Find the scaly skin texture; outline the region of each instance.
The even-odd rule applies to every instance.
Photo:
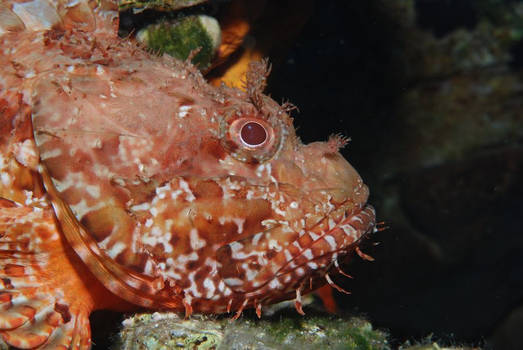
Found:
[[[141,306],[191,312],[219,313],[234,310],[237,317],[245,307],[254,307],[260,316],[262,305],[296,297],[296,309],[301,312],[301,295],[332,281],[327,273],[356,249],[359,239],[374,228],[374,210],[366,204],[368,192],[360,177],[337,150],[345,141],[337,136],[324,143],[302,144],[295,134],[287,105],[281,106],[262,93],[269,70],[265,61],[251,64],[244,92],[233,88],[209,86],[193,65],[166,57],[155,57],[116,36],[114,3],[76,2],[69,6],[60,2],[55,6],[59,20],[47,28],[41,23],[29,23],[26,17],[19,15],[21,27],[13,16],[16,8],[8,4],[0,9],[11,16],[0,39],[0,88],[0,171],[0,196],[5,199],[0,217],[7,221],[15,208],[22,236],[35,239],[25,249],[44,258],[30,262],[33,281],[62,294],[57,311],[62,321],[52,323],[45,336],[28,343],[29,335],[16,331],[20,326],[35,330],[29,322],[13,326],[15,316],[8,316],[0,334],[8,343],[20,347],[53,345],[63,332],[74,340],[73,330],[88,328],[87,314],[95,308]],[[0,255],[1,298],[7,311],[26,306],[37,311],[43,309],[23,288],[4,281],[14,277],[8,263],[23,267],[28,262],[18,257],[18,248]],[[44,223],[61,248],[50,249],[39,236],[36,226]],[[79,340],[59,343],[67,347],[88,348],[89,331],[75,332]],[[15,233],[0,232],[0,244],[9,244]],[[72,326],[65,310],[82,320]],[[41,212],[32,221],[23,216]],[[65,280],[59,271],[71,276]],[[17,293],[27,296],[16,300]],[[61,266],[73,267],[62,271]]]

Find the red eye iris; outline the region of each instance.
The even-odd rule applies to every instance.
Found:
[[[259,163],[267,160],[274,156],[278,149],[281,141],[281,135],[278,120],[270,120],[248,116],[246,117],[241,117],[232,116],[235,117],[232,121],[223,123],[222,130],[222,142],[227,151],[235,158],[243,162],[252,163]],[[275,129],[274,125],[278,126]]]
[[[242,126],[240,133],[241,139],[244,143],[250,146],[257,146],[263,143],[267,140],[268,135],[266,130],[261,124],[254,122],[248,122]]]

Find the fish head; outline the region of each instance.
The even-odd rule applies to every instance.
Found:
[[[110,290],[132,302],[146,306],[180,307],[177,299],[201,312],[221,312],[231,303],[238,308],[248,301],[257,305],[285,299],[297,290],[307,292],[326,283],[325,275],[339,259],[352,253],[361,237],[373,229],[375,212],[367,204],[368,190],[359,175],[337,150],[346,142],[336,135],[326,142],[302,143],[296,135],[288,105],[281,106],[262,92],[267,71],[266,65],[254,66],[245,90],[209,86],[193,66],[164,58],[140,57],[140,52],[126,55],[119,50],[120,60],[112,64],[72,65],[70,69],[44,73],[33,84],[31,115],[35,146],[41,162],[39,166],[66,237],[80,257]]]
[[[216,173],[223,172],[221,186],[227,201],[240,203],[247,202],[249,210],[244,217],[231,213],[218,218],[222,221],[237,224],[227,242],[215,251],[218,264],[219,277],[233,290],[259,302],[273,302],[287,298],[298,291],[304,293],[332,281],[324,276],[335,266],[353,253],[361,237],[373,230],[375,222],[374,210],[367,202],[369,191],[358,173],[338,151],[348,140],[338,135],[331,136],[328,141],[303,144],[296,135],[291,118],[284,108],[268,97],[264,97],[263,108],[245,108],[247,112],[234,114],[222,122],[221,142],[226,154],[218,163],[221,168]]]

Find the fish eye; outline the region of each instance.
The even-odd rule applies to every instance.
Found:
[[[281,123],[275,118],[260,118],[253,116],[241,116],[234,115],[230,119],[224,118],[221,127],[221,138],[224,148],[235,158],[241,161],[249,163],[260,163],[272,158],[276,153],[282,143],[283,136]]]
[[[248,152],[261,151],[270,147],[274,143],[277,136],[273,127],[269,122],[260,118],[248,117],[240,117],[232,122],[229,126],[229,134],[231,139],[238,147],[243,149]]]
[[[268,139],[268,133],[264,126],[257,122],[249,121],[241,126],[240,133],[240,138],[242,142],[246,145],[250,147],[258,147],[264,144]]]

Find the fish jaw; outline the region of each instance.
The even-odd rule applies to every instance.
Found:
[[[344,259],[354,252],[361,238],[372,231],[374,227],[375,213],[371,205],[367,205],[360,211],[343,217],[337,224],[332,217],[326,218],[310,230],[298,233],[296,240],[291,242],[270,240],[270,236],[285,228],[278,226],[278,230],[274,230],[256,235],[251,239],[233,243],[223,247],[218,252],[218,259],[221,264],[220,274],[226,284],[236,292],[243,293],[245,297],[263,304],[269,304],[294,297],[297,290],[301,294],[305,294],[328,283],[332,283],[326,276],[334,266],[338,267],[338,259]]]
[[[272,193],[266,196],[273,210],[271,219],[264,221],[267,229],[244,239],[232,242],[216,251],[220,267],[219,272],[226,285],[234,291],[259,304],[267,304],[290,298],[295,293],[299,295],[307,293],[327,283],[332,284],[328,274],[334,267],[339,268],[338,260],[345,261],[354,251],[358,252],[358,245],[363,237],[373,232],[375,224],[375,212],[373,207],[367,203],[368,189],[354,169],[339,155],[328,154],[327,160],[322,161],[320,156],[317,161],[303,162],[312,168],[301,169],[301,173],[308,172],[309,176],[300,175],[300,181],[295,181],[302,187],[290,189],[288,184],[280,183]],[[290,172],[282,172],[286,177]],[[344,187],[329,187],[341,186],[343,181]]]
[[[333,269],[340,270],[338,261],[345,261],[355,252],[361,254],[358,247],[361,239],[375,230],[375,210],[367,201],[370,192],[356,171],[329,143],[317,142],[307,145],[298,142],[285,145],[277,158],[256,168],[257,177],[267,180],[266,193],[261,197],[268,202],[272,211],[268,219],[263,220],[264,229],[245,238],[236,240],[218,249],[216,254],[219,265],[219,274],[225,285],[235,293],[241,295],[244,302],[236,305],[240,308],[251,306],[260,310],[261,304],[269,304],[296,296],[297,309],[301,313],[300,296],[327,283],[336,287],[328,275]]]
[[[221,313],[231,309],[235,310],[267,304],[290,298],[298,289],[303,295],[328,282],[326,275],[339,260],[351,255],[364,235],[371,232],[374,226],[374,209],[369,205],[348,200],[335,207],[328,191],[320,191],[308,201],[292,197],[301,191],[287,184],[274,184],[262,186],[237,177],[225,177],[209,179],[184,177],[174,179],[155,190],[156,195],[148,202],[133,208],[133,215],[139,222],[130,240],[132,244],[124,248],[121,241],[105,241],[107,252],[118,262],[128,254],[133,256],[138,252],[145,255],[140,266],[134,266],[137,272],[150,277],[156,276],[163,281],[155,294],[147,297],[153,300],[147,307],[166,307],[173,297],[182,298],[186,311]],[[303,210],[327,209],[327,215],[304,215]],[[144,302],[136,299],[132,301],[140,305]]]

